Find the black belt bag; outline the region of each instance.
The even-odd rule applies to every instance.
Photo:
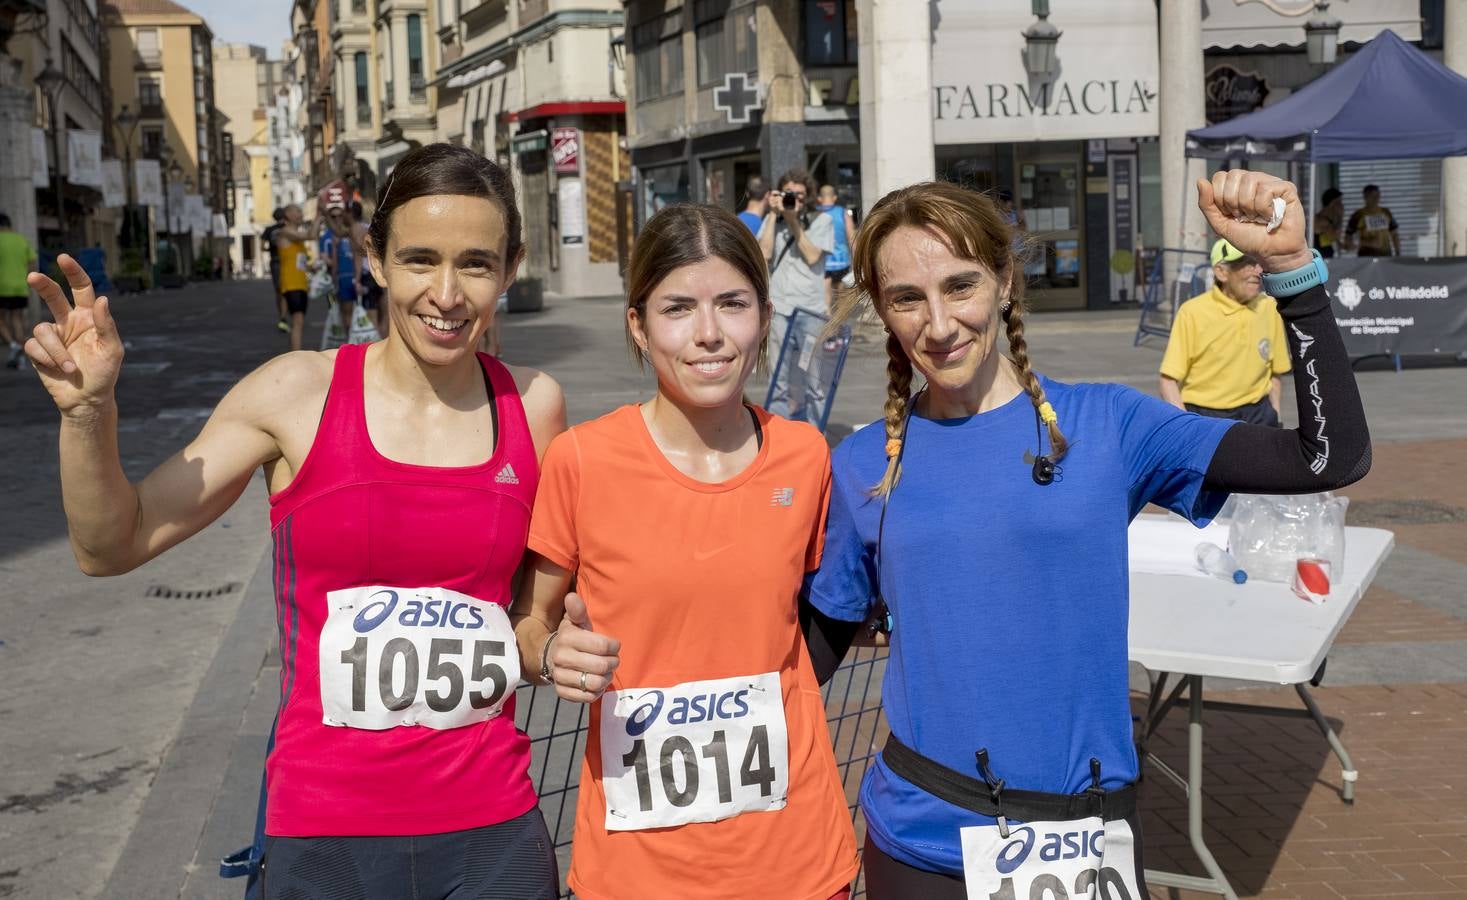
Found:
[[[925,791],[951,804],[984,816],[999,819],[1011,818],[1021,822],[1038,821],[1068,821],[1096,815],[1105,821],[1133,818],[1137,809],[1137,789],[1134,783],[1110,792],[1099,788],[1099,761],[1091,759],[1093,787],[1076,794],[1060,794],[1007,788],[1002,781],[994,778],[988,764],[986,750],[977,752],[978,767],[985,779],[975,778],[956,771],[915,751],[890,734],[882,751],[882,759],[892,772]]]

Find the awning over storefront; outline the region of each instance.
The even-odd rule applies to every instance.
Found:
[[[1349,160],[1422,158],[1467,155],[1467,80],[1389,31],[1385,31],[1347,60],[1277,104],[1219,124],[1188,132],[1188,155],[1215,158],[1243,157],[1321,162]]]
[[[1203,6],[1203,42],[1206,49],[1237,47],[1276,46],[1302,46],[1305,42],[1304,25],[1315,12],[1315,0],[1209,0]],[[1421,16],[1419,0],[1350,0],[1331,3],[1328,15],[1341,21],[1340,41],[1346,43],[1366,43],[1385,30],[1390,28],[1407,41],[1421,40]]]

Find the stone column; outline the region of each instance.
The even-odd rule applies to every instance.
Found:
[[[807,88],[799,55],[800,13],[801,5],[793,0],[769,0],[757,9],[759,71],[761,80],[766,85],[760,139],[765,174],[771,186],[777,188],[778,177],[788,170],[806,168],[808,162],[804,128],[804,112],[808,99]],[[684,80],[690,80],[695,69],[689,67]],[[697,121],[696,113],[690,113],[688,122]]]
[[[1445,158],[1442,169],[1444,254],[1451,256],[1467,256],[1467,156]],[[1467,9],[1459,2],[1444,3],[1444,26],[1443,63],[1458,73],[1467,75]]]
[[[1208,227],[1196,205],[1195,179],[1205,174],[1204,161],[1185,159],[1186,131],[1205,126],[1205,102],[1203,82],[1203,50],[1200,0],[1163,0],[1160,5],[1160,127],[1163,235],[1163,247],[1172,248],[1205,249]]]
[[[0,160],[5,161],[0,166],[0,210],[10,217],[13,229],[25,237],[39,250],[34,184],[31,179],[32,163],[33,92],[22,81],[20,61],[0,52]],[[31,292],[28,312],[29,322],[36,322],[41,314],[42,306],[38,296]]]
[[[6,162],[0,168],[0,210],[10,217],[14,230],[27,237],[33,245],[38,242],[34,187],[31,180],[32,164],[32,131],[34,119],[31,90],[21,84],[20,61],[0,54],[0,158]]]
[[[901,0],[858,0],[858,71],[860,82],[860,132],[863,203],[866,210],[892,189],[935,178],[935,168],[932,96],[932,21],[927,4],[915,4]]]

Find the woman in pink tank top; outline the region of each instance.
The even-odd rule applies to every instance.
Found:
[[[529,777],[529,739],[514,726],[514,690],[521,673],[507,612],[511,578],[522,562],[542,451],[565,426],[563,397],[552,378],[474,352],[523,256],[519,215],[507,173],[471,150],[437,143],[408,153],[384,184],[367,239],[372,277],[386,289],[390,336],[378,343],[282,355],[247,376],[224,397],[194,442],[136,484],[128,482],[118,456],[115,387],[124,351],[109,307],[74,260],[60,257],[76,301],[72,309],[56,283],[38,274],[30,278],[56,319],[38,326],[26,350],[61,412],[61,480],[73,547],[83,572],[117,575],[135,568],[207,526],[241,495],[255,469],[262,467],[269,485],[282,670],[275,742],[268,760],[263,895],[268,898],[483,897],[554,898],[560,885],[553,850]]]

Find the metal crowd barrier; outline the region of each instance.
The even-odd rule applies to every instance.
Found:
[[[560,700],[552,687],[521,685],[517,695],[516,724],[531,736],[532,762],[531,771],[540,799],[540,807],[554,841],[563,885],[569,866],[582,757],[590,717],[587,705]],[[856,804],[861,778],[885,739],[888,727],[880,706],[880,690],[887,654],[885,649],[854,648],[823,690],[831,739],[848,807],[857,830],[857,848],[864,842],[863,824]],[[862,887],[858,879],[854,896],[863,896]],[[568,888],[560,896],[570,898]]]

